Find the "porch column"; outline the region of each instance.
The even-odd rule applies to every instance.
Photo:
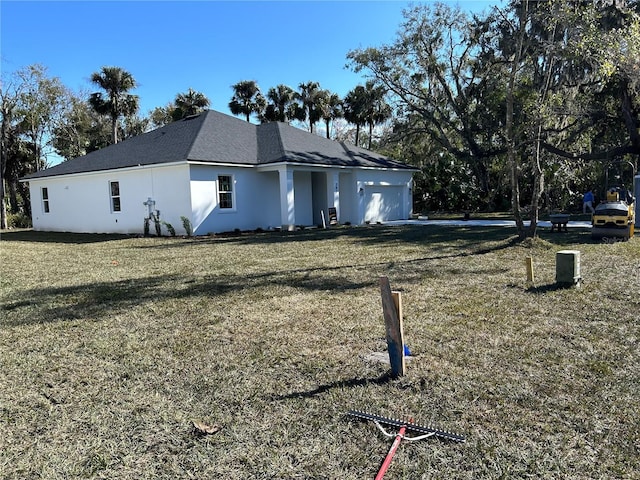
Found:
[[[295,202],[294,189],[293,170],[288,169],[286,166],[279,169],[280,195],[281,221],[282,229],[291,231],[295,229]]]
[[[335,171],[326,172],[327,207],[335,207],[338,218],[338,222],[340,218],[340,198],[339,192],[340,188],[339,181],[339,172]]]
[[[358,199],[357,202],[357,224],[362,225],[365,221],[365,183],[361,181],[357,181],[356,186]]]

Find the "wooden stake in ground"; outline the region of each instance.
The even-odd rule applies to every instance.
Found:
[[[392,292],[390,286],[389,281],[387,277],[380,277],[380,283],[383,311],[385,323],[387,344],[392,373],[393,377],[403,376],[406,371],[406,367],[404,355],[404,342],[402,324],[402,306],[400,292]]]
[[[533,257],[529,256],[528,255],[525,259],[526,272],[527,280],[527,284],[531,285],[535,282],[534,278]]]

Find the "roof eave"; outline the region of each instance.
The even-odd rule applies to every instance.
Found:
[[[43,175],[35,177],[31,177],[29,176],[19,179],[19,182],[24,183],[35,180],[42,180],[65,177],[66,178],[82,176],[103,174],[107,172],[116,172],[140,170],[155,168],[161,168],[181,165],[190,163],[186,160],[181,160],[179,161],[163,163],[142,164],[126,167],[112,169],[90,170],[92,171],[79,172],[65,173],[50,175]]]

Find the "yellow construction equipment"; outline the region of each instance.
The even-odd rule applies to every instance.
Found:
[[[635,216],[635,201],[632,192],[620,187],[611,187],[607,192],[606,199],[596,206],[595,211],[592,217],[592,239],[614,239],[628,240],[634,236]]]

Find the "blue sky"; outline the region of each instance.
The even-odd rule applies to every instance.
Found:
[[[284,83],[296,89],[299,83],[311,80],[342,96],[365,79],[345,67],[347,51],[361,47],[378,46],[393,41],[402,20],[402,10],[410,5],[403,1],[178,1],[25,1],[1,0],[1,54],[3,75],[28,65],[39,63],[47,67],[49,75],[59,77],[65,85],[74,91],[97,91],[88,78],[103,66],[119,66],[130,72],[139,84],[134,93],[140,96],[140,113],[145,115],[155,107],[167,105],[178,94],[192,88],[205,94],[211,102],[211,108],[228,113],[228,103],[232,95],[231,85],[242,80],[256,80],[265,94],[269,87]],[[449,1],[465,10],[479,11],[500,1]]]
[[[392,1],[293,1],[213,1],[123,0],[101,1],[73,0],[62,1],[0,0],[0,49],[2,76],[35,63],[45,65],[49,76],[60,78],[63,84],[77,94],[99,91],[88,79],[103,66],[117,66],[131,72],[139,86],[132,92],[140,98],[140,114],[144,116],[156,107],[164,106],[190,88],[204,93],[211,103],[209,108],[230,114],[228,104],[233,94],[232,85],[242,80],[256,80],[265,95],[270,87],[285,83],[296,90],[301,82],[316,81],[322,87],[342,96],[367,79],[345,67],[348,51],[362,47],[379,46],[393,41],[403,19],[402,10],[420,2]],[[445,2],[468,11],[480,11],[505,0],[449,0]],[[63,159],[47,149],[48,164],[55,164]]]

